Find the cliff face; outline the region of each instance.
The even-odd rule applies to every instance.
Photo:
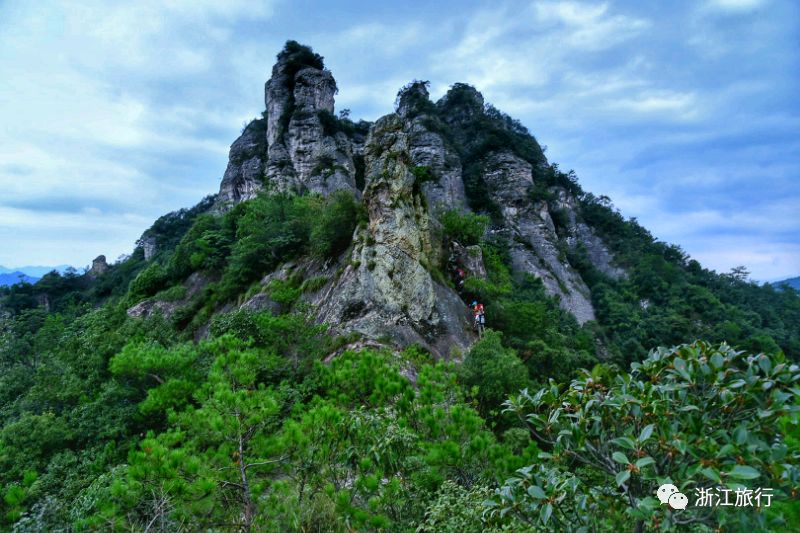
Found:
[[[354,330],[372,338],[390,336],[399,345],[420,344],[441,355],[448,355],[453,348],[463,351],[472,341],[468,311],[456,293],[438,281],[431,274],[432,266],[438,263],[441,253],[431,234],[431,218],[424,195],[410,166],[414,124],[393,113],[378,120],[372,129],[365,148],[367,179],[363,197],[369,220],[367,226],[356,230],[354,247],[346,271],[320,302],[319,318],[340,330]]]
[[[327,131],[322,120],[333,118],[336,84],[331,72],[323,68],[321,57],[300,48],[286,50],[280,54],[265,87],[265,107],[264,118],[253,121],[231,147],[228,165],[220,189],[218,202],[223,207],[253,198],[263,189],[301,193],[312,192],[326,195],[336,190],[347,189],[356,193],[354,153],[359,153],[359,144],[350,140],[345,134]]]
[[[338,332],[356,331],[371,339],[390,337],[396,345],[422,344],[441,356],[466,348],[474,341],[467,306],[438,272],[454,249],[464,250],[458,243],[443,243],[439,217],[446,209],[492,211],[490,236],[504,238],[508,244],[515,276],[530,274],[541,279],[546,290],[581,323],[595,319],[590,292],[577,270],[567,261],[565,249],[581,247],[598,270],[612,277],[624,276],[605,244],[581,219],[578,200],[567,189],[539,181],[549,167],[537,142],[517,123],[484,104],[482,96],[473,88],[459,84],[438,103],[431,102],[424,83],[414,83],[401,92],[396,110],[370,126],[367,139],[336,127],[340,122],[333,114],[336,83],[331,73],[323,68],[321,57],[302,47],[282,51],[265,87],[265,117],[251,123],[233,144],[217,202],[222,210],[253,197],[263,190],[327,194],[344,188],[363,201],[369,220],[355,231],[352,248],[338,260],[339,274],[312,298],[319,321],[329,323]],[[546,199],[537,199],[532,190],[547,188]],[[473,134],[483,128],[493,131],[486,139]],[[358,164],[363,162],[363,177],[357,181]],[[482,263],[472,269],[485,275]]]
[[[595,319],[588,288],[579,275],[560,254],[557,245],[559,239],[547,203],[543,201],[535,202],[530,199],[529,192],[534,185],[532,176],[533,170],[530,164],[509,151],[497,151],[486,156],[482,168],[484,178],[491,198],[501,209],[503,224],[500,229],[510,240],[513,265],[515,273],[529,273],[541,279],[548,292],[559,297],[563,307],[573,313],[579,323]]]

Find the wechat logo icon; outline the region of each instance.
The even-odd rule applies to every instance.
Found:
[[[686,508],[688,504],[688,499],[686,495],[682,494],[676,486],[672,484],[662,484],[657,491],[657,496],[662,505],[667,503],[672,509],[681,510]]]

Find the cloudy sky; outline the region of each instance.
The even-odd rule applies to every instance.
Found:
[[[609,196],[626,216],[636,217],[661,240],[678,244],[708,267],[724,272],[743,263],[762,282],[800,274],[800,8],[794,0],[623,1],[431,2],[322,2],[277,0],[260,3],[215,0],[143,1],[121,3],[0,1],[0,265],[71,264],[81,267],[101,252],[111,259],[131,251],[135,240],[160,214],[192,204],[218,189],[230,145],[245,122],[263,110],[263,84],[284,41],[298,39],[322,54],[338,82],[337,108],[351,108],[353,118],[374,119],[390,111],[398,88],[412,79],[429,79],[436,98],[455,82],[470,82],[500,109],[521,120],[547,149],[546,155],[564,169],[575,169],[585,189]]]

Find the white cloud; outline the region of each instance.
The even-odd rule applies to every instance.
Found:
[[[538,21],[544,23],[550,23],[555,22],[563,26],[566,31],[566,35],[561,35],[565,43],[582,50],[595,51],[605,49],[625,41],[638,34],[650,26],[650,22],[644,19],[616,14],[610,14],[608,3],[595,4],[579,2],[540,2],[535,4],[535,11]]]
[[[709,0],[708,5],[713,8],[729,11],[749,11],[760,7],[766,4],[766,0]]]
[[[729,272],[734,266],[745,265],[752,274],[753,279],[759,282],[769,282],[781,280],[796,276],[800,269],[800,245],[793,242],[766,242],[744,236],[731,238],[717,238],[707,242],[694,241],[683,247],[691,256],[707,268],[722,272]]]
[[[192,204],[217,186],[229,145],[241,121],[257,113],[237,110],[235,69],[251,69],[227,60],[225,48],[235,34],[234,25],[239,19],[256,20],[270,16],[270,3],[192,1],[144,2],[111,5],[101,2],[12,3],[1,6],[0,48],[6,52],[0,58],[0,112],[5,126],[0,131],[0,182],[4,194],[0,200],[0,262],[82,263],[101,252],[130,250],[134,238],[164,211]],[[204,182],[203,175],[183,175],[188,161],[217,159],[215,167],[200,170],[212,179]],[[225,84],[226,96],[206,85],[224,83],[220,76],[229,75],[233,82]],[[202,133],[206,130],[227,132],[224,140]]]
[[[646,114],[656,114],[667,117],[684,120],[696,117],[698,113],[696,98],[695,94],[660,90],[652,91],[646,90],[633,95],[630,99],[611,100],[609,106],[625,111]]]
[[[276,54],[287,37],[304,41],[324,55],[340,86],[336,108],[352,107],[354,118],[375,118],[390,111],[398,88],[413,79],[431,79],[434,98],[458,81],[473,83],[490,102],[519,119],[549,148],[546,155],[566,168],[575,168],[586,190],[609,194],[626,216],[636,216],[660,238],[702,253],[712,267],[725,270],[754,254],[752,268],[762,279],[782,269],[796,268],[797,250],[785,235],[797,230],[788,183],[798,173],[797,112],[791,97],[797,93],[796,50],[790,47],[797,34],[790,3],[774,1],[756,17],[743,16],[768,3],[749,0],[678,4],[670,9],[629,0],[571,2],[507,0],[490,8],[428,4],[411,9],[383,8],[358,13],[321,3],[305,14],[288,2],[273,11],[271,3],[145,0],[131,4],[102,5],[98,2],[0,3],[0,111],[4,128],[0,130],[0,263],[85,263],[100,252],[112,257],[129,249],[133,240],[158,214],[193,203],[219,185],[229,144],[235,139],[240,124],[263,110],[263,85]],[[742,234],[739,240],[714,239],[718,235]]]

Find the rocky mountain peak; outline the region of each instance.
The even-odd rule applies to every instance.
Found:
[[[415,80],[400,90],[396,102],[396,113],[403,118],[408,118],[415,114],[423,113],[430,105],[430,98],[428,88],[429,82],[423,81]]]
[[[456,83],[448,91],[437,103],[437,106],[444,111],[443,116],[445,121],[451,124],[459,124],[473,121],[484,114],[485,102],[482,94],[472,86],[464,83]]]
[[[541,280],[546,292],[553,296],[581,323],[595,319],[590,290],[565,253],[580,248],[602,273],[614,278],[624,276],[606,245],[582,219],[574,185],[548,163],[538,142],[520,123],[485,102],[481,93],[469,84],[457,83],[436,103],[431,102],[427,82],[415,80],[399,90],[394,111],[372,125],[334,116],[335,79],[319,54],[291,40],[279,55],[265,86],[265,112],[247,126],[233,145],[216,205],[222,209],[251,198],[263,190],[327,194],[345,189],[364,205],[369,221],[355,230],[351,249],[325,268],[339,272],[327,286],[310,298],[319,319],[341,332],[356,331],[372,339],[388,335],[397,345],[420,344],[445,357],[452,347],[462,351],[474,341],[464,300],[447,281],[446,262],[463,262],[465,243],[445,242],[442,218],[448,211],[489,215],[492,224],[486,237],[506,243],[510,271],[518,280],[530,275]],[[469,271],[486,278],[479,247],[473,247]]]
[[[106,259],[105,255],[100,255],[94,259],[91,266],[87,273],[91,277],[98,277],[103,275],[109,270],[109,266]]]
[[[253,120],[231,147],[228,164],[220,189],[218,204],[221,209],[254,197],[262,190],[329,193],[342,188],[357,192],[355,177],[354,144],[348,141],[347,136],[337,131],[338,120],[334,114],[334,97],[338,89],[332,73],[325,68],[323,58],[309,47],[290,40],[278,56],[270,78],[265,85],[265,108],[260,119]]]

